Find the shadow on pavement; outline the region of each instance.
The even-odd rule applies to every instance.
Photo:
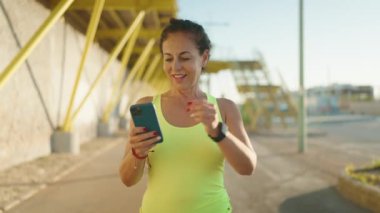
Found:
[[[341,196],[334,187],[329,187],[324,189],[286,199],[279,207],[279,213],[296,213],[300,212],[317,213],[342,213],[340,212],[349,213],[369,213],[370,211],[362,208],[341,197]]]

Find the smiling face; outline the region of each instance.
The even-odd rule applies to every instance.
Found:
[[[189,89],[198,88],[198,83],[200,75],[202,71],[202,67],[206,65],[208,58],[208,50],[206,50],[201,54],[191,36],[191,34],[182,32],[176,32],[174,33],[170,33],[167,38],[162,44],[163,60],[163,67],[166,74],[171,82],[173,87],[177,89],[184,90]]]

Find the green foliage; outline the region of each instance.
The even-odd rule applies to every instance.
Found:
[[[355,169],[354,165],[350,164],[345,167],[345,171],[348,176],[365,184],[380,186],[380,160],[374,160],[372,164],[368,166],[361,168]]]
[[[241,107],[241,112],[242,118],[244,125],[249,125],[251,122],[251,120],[244,106]]]

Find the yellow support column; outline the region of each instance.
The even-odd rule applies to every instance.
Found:
[[[155,79],[153,79],[151,83],[153,87],[154,87],[157,92],[158,92],[158,91],[162,84],[164,80],[162,79],[164,79],[162,74]]]
[[[160,85],[159,86],[158,93],[163,93],[165,91],[169,88],[169,83],[170,85],[169,81],[166,80],[162,80]]]
[[[150,55],[150,52],[146,57],[146,58],[141,65],[135,77],[135,78],[132,79],[132,81],[136,81],[141,80],[143,75],[148,63],[148,59]]]
[[[116,99],[115,100],[112,104],[108,110],[109,111],[105,111],[103,115],[102,120],[103,123],[107,123],[109,120],[110,115],[115,108],[118,103],[118,101],[120,100]],[[144,73],[145,68],[147,64],[147,60],[145,60],[142,64],[140,68],[138,69],[137,73],[138,73],[135,78],[136,79],[140,79],[142,75],[142,73]],[[135,93],[137,92],[135,88],[132,88],[133,93]],[[121,95],[122,97],[122,94]]]
[[[160,54],[156,54],[147,70],[146,75],[145,74],[142,80],[148,82],[151,78],[157,69],[158,64],[159,64],[161,57],[161,55]]]
[[[71,128],[71,119],[70,121],[71,114],[75,99],[80,80],[82,74],[84,69],[84,65],[88,55],[88,53],[93,42],[99,22],[104,5],[105,1],[106,0],[97,0],[95,3],[90,22],[87,30],[86,37],[86,41],[81,60],[77,72],[76,81],[75,81],[70,100],[68,108],[66,113],[66,117],[64,122],[63,129],[65,131],[69,131]]]
[[[127,41],[131,36],[133,32],[139,25],[142,21],[145,15],[145,11],[141,11],[133,23],[130,28],[126,33],[120,40],[114,49],[113,49],[109,58],[105,65],[102,68],[100,72],[97,76],[86,95],[81,102],[78,107],[74,112],[72,117],[71,120],[74,121],[80,111],[95,88],[98,84],[100,80],[107,70],[108,68],[115,59],[125,45]]]
[[[126,46],[122,57],[122,64],[119,70],[117,77],[117,81],[114,85],[110,101],[108,102],[102,117],[102,121],[103,123],[107,123],[109,121],[109,117],[113,110],[113,107],[115,104],[118,94],[126,69],[128,63],[134,46],[139,34],[141,27],[141,22],[139,26],[133,34],[130,40]]]
[[[64,13],[75,0],[62,0],[54,9],[49,16],[40,27],[33,35],[23,48],[19,52],[7,66],[4,71],[0,73],[0,89],[5,83],[17,69],[26,59],[30,54],[31,52],[53,26],[57,21]]]
[[[141,80],[141,82],[145,82],[148,83],[149,79],[153,76],[154,72],[156,69],[159,63],[161,56],[160,54],[156,54],[152,62],[147,69],[144,76]],[[131,98],[129,99],[123,114],[124,115],[128,112],[129,106],[132,102],[133,103],[136,98],[140,94],[139,91],[134,90],[130,95],[131,95]],[[137,76],[136,79],[139,79]],[[141,70],[140,73],[142,73]]]
[[[149,55],[152,49],[155,42],[154,39],[150,39],[143,52],[139,57],[138,59],[131,70],[121,89],[117,99],[116,100],[115,104],[119,103],[119,101],[120,101],[124,91],[126,90],[129,85],[129,83],[133,80],[140,69],[141,69],[148,58]]]

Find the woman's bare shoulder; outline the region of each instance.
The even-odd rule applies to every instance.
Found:
[[[237,106],[232,100],[225,98],[217,98],[218,105],[222,115],[224,121],[227,122],[227,120],[231,120],[231,118],[236,119],[234,118],[239,118],[240,114],[239,110]]]
[[[222,109],[221,110],[228,112],[228,111],[237,109],[237,107],[235,103],[231,100],[226,98],[217,98],[218,104]]]

